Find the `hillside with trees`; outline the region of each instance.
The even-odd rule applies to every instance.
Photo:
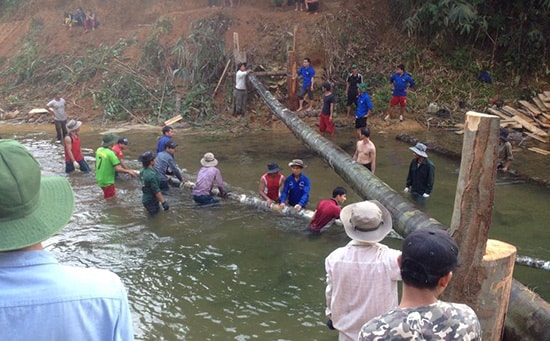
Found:
[[[5,0],[0,3],[0,110],[26,113],[31,108],[43,106],[56,90],[69,100],[73,116],[98,123],[109,121],[130,121],[138,123],[155,123],[165,121],[178,111],[190,125],[205,126],[231,113],[231,77],[225,78],[220,92],[213,100],[212,93],[228,60],[232,58],[234,32],[239,35],[240,50],[245,51],[249,66],[258,71],[285,71],[288,51],[294,48],[298,57],[309,56],[321,79],[331,81],[339,98],[339,112],[343,112],[345,79],[351,64],[356,63],[365,77],[375,108],[375,113],[380,115],[386,109],[390,94],[387,78],[398,64],[403,63],[417,81],[417,89],[411,96],[409,108],[420,123],[425,123],[424,112],[433,101],[451,114],[437,123],[444,127],[461,121],[466,110],[484,110],[491,99],[500,98],[507,102],[529,97],[549,87],[548,44],[550,28],[550,0],[531,0],[515,2],[469,0],[465,1],[323,0],[318,14],[308,14],[285,7],[279,8],[271,1],[242,0],[239,7],[207,7],[207,1],[189,0],[182,1],[124,0],[117,1]],[[63,12],[74,13],[78,7],[95,12],[100,24],[95,31],[86,32],[76,25],[70,29],[63,25]],[[272,77],[264,80],[283,103],[288,90],[282,78]],[[488,71],[492,79],[491,85],[476,78],[481,71]],[[266,109],[260,103],[253,105],[255,114],[264,115]],[[25,117],[26,121],[41,121],[45,117]]]

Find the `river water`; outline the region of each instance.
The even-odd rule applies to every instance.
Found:
[[[226,200],[217,206],[205,208],[196,207],[188,189],[172,189],[167,198],[172,208],[154,218],[147,218],[141,206],[141,192],[138,180],[122,177],[117,182],[118,198],[106,203],[93,175],[76,173],[68,176],[75,192],[76,208],[72,218],[63,232],[44,243],[64,263],[108,269],[118,273],[128,289],[137,340],[335,340],[337,333],[326,328],[324,313],[324,258],[334,249],[346,244],[348,240],[341,226],[335,226],[321,236],[313,238],[301,233],[308,223],[303,218],[287,216]],[[215,154],[225,181],[233,192],[252,194],[257,191],[258,181],[268,162],[275,161],[289,174],[287,163],[294,158],[301,158],[308,166],[303,172],[312,179],[310,210],[319,200],[330,197],[333,187],[345,184],[316,154],[302,146],[291,133],[266,131],[242,136],[205,135],[179,130],[175,138],[177,143],[176,162],[190,174],[196,174],[201,156],[209,150]],[[547,227],[550,192],[546,188],[500,176],[497,182],[493,222],[489,236],[518,246],[518,254],[550,260],[550,252],[547,246],[550,234]],[[45,175],[64,175],[63,148],[52,142],[53,130],[48,127],[24,126],[0,126],[0,137],[18,139],[27,146],[41,163]],[[436,166],[436,182],[434,191],[423,210],[447,226],[450,222],[460,161],[430,154]],[[412,157],[407,145],[396,140],[391,136],[374,132],[372,138],[378,149],[377,176],[397,190],[403,189],[408,165]],[[131,130],[119,133],[131,141],[125,154],[129,164],[138,169],[137,156],[148,149],[155,149],[159,128],[152,130]],[[546,271],[517,265],[513,276],[546,299],[550,300],[550,277]],[[84,128],[82,139],[87,159],[93,164],[93,151],[101,142],[100,132]],[[352,154],[354,149],[351,131],[338,131],[334,142]],[[387,238],[384,243],[400,249],[400,239]],[[348,203],[359,201],[360,197],[352,192],[348,194]]]

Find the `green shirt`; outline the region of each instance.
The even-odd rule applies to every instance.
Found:
[[[111,185],[115,183],[115,166],[119,165],[120,161],[116,155],[111,149],[103,147],[99,147],[96,152],[96,181],[100,187],[106,187]]]
[[[160,191],[159,180],[157,175],[154,169],[150,167],[146,167],[148,168],[143,168],[140,172],[140,177],[142,184],[142,193],[143,191],[142,203],[149,203],[152,201],[157,201],[156,194]]]

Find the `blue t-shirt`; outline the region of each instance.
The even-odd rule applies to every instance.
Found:
[[[367,93],[363,92],[358,98],[357,104],[356,115],[356,119],[359,119],[365,116],[368,112],[368,111],[373,109],[373,106],[370,98]]]
[[[283,190],[280,197],[281,203],[285,203],[288,197],[288,205],[293,206],[299,204],[302,208],[306,206],[308,202],[309,198],[310,188],[310,179],[301,173],[297,181],[292,173],[291,175],[286,178],[284,185]]]
[[[164,135],[159,139],[157,146],[157,154],[161,152],[165,151],[165,146],[168,142],[172,141],[172,138],[168,136]]]
[[[116,274],[102,269],[75,267],[58,263],[52,254],[44,250],[0,252],[0,331],[0,340],[86,340],[93,341],[116,340],[133,340],[133,326],[126,291],[120,279]]]
[[[414,88],[415,84],[414,80],[413,79],[407,72],[404,73],[400,75],[396,73],[395,73],[390,77],[389,82],[394,84],[393,96],[402,97],[407,95],[408,94],[404,91],[408,88],[406,87]]]
[[[297,74],[301,76],[303,80],[302,88],[306,89],[307,88],[311,86],[311,82],[313,77],[315,76],[315,72],[312,66],[305,67],[303,66],[298,70]]]

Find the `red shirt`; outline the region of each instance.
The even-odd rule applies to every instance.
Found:
[[[272,174],[264,173],[261,178],[265,185],[264,191],[267,196],[272,200],[276,201],[279,200],[280,194],[280,186],[282,182],[283,176],[281,173],[275,173],[272,177]]]
[[[113,151],[116,155],[119,160],[122,160],[123,158],[123,152],[121,146],[119,144],[115,144],[112,148]]]
[[[312,231],[318,232],[332,220],[339,218],[341,209],[335,199],[326,199],[319,202],[313,218],[309,225],[309,229]]]
[[[80,137],[77,135],[68,134],[68,136],[70,136],[72,143],[72,145],[71,149],[74,159],[78,162],[82,160],[83,160],[83,155],[81,151],[81,146]],[[70,162],[72,161],[69,156],[65,147],[65,160],[66,162]]]

